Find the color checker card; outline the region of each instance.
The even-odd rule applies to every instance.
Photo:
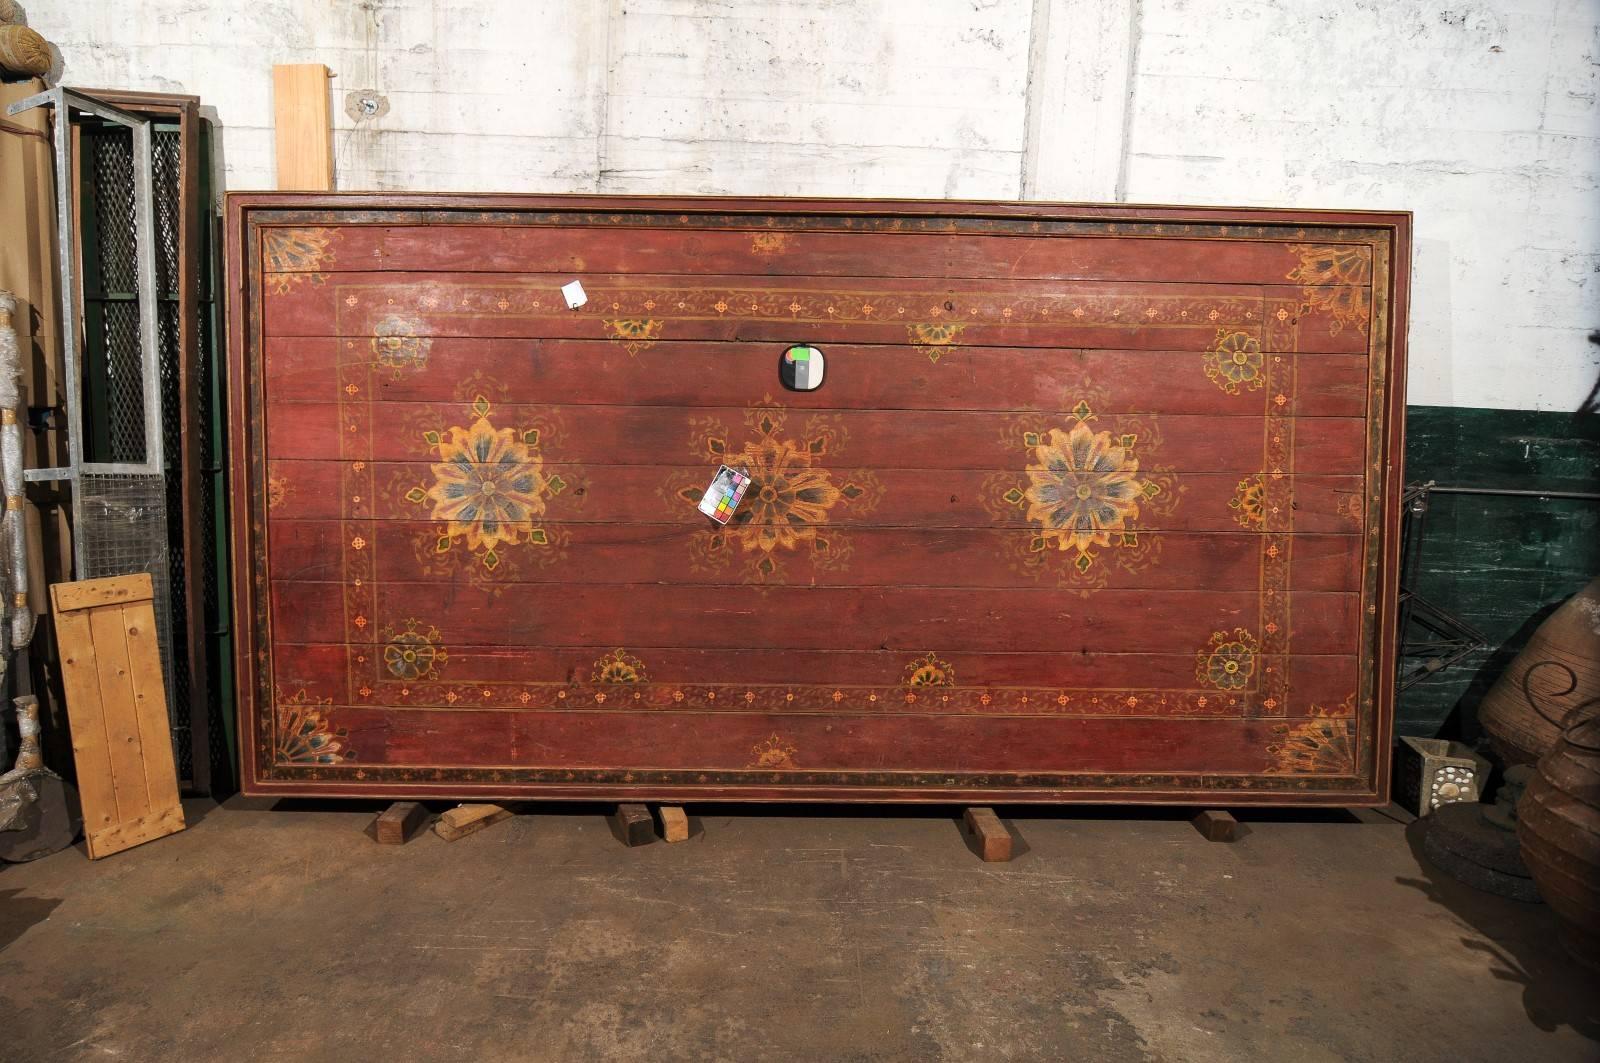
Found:
[[[722,464],[698,505],[700,511],[721,524],[728,523],[745,494],[750,482],[747,474]]]

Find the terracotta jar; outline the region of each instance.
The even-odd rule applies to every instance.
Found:
[[[1539,893],[1559,918],[1566,947],[1581,963],[1600,970],[1600,699],[1591,699],[1566,713],[1554,748],[1542,758],[1517,807],[1518,837],[1523,857]]]
[[[1572,707],[1600,696],[1600,579],[1595,579],[1561,606],[1537,628],[1529,641],[1493,685],[1479,706],[1478,717],[1493,747],[1506,764],[1535,763],[1554,746],[1560,731],[1557,725],[1534,710],[1523,690],[1525,680],[1530,682],[1532,694],[1553,707],[1556,720]]]

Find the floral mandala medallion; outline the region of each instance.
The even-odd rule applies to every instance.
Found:
[[[1095,564],[1095,548],[1138,547],[1140,538],[1134,524],[1143,506],[1163,493],[1156,480],[1142,476],[1134,449],[1138,436],[1094,430],[1088,423],[1097,417],[1086,401],[1080,401],[1071,413],[1076,423],[1069,429],[1056,427],[1022,432],[1022,439],[1030,459],[1025,466],[1026,482],[1005,489],[1000,501],[1022,511],[1023,520],[1038,527],[1027,548],[1035,554],[1057,551],[1072,553],[1071,567],[1083,575]]]
[[[1236,395],[1242,390],[1259,390],[1265,383],[1264,357],[1259,340],[1245,332],[1219,329],[1211,351],[1204,356],[1205,374],[1225,393]]]
[[[710,422],[703,423],[699,442],[708,458],[746,472],[752,480],[742,502],[728,524],[696,539],[695,562],[714,568],[735,550],[751,559],[750,578],[757,582],[783,582],[781,555],[804,552],[819,568],[843,566],[850,550],[846,536],[838,532],[825,533],[834,507],[848,503],[858,512],[869,512],[882,491],[871,472],[859,471],[839,479],[819,462],[839,444],[843,433],[832,420],[811,417],[800,440],[784,437],[785,413],[769,396],[747,413],[746,421],[756,436],[735,450],[728,444],[724,427]],[[684,503],[697,506],[705,490],[698,484],[686,485],[674,480],[662,494],[675,510]]]
[[[640,659],[628,654],[623,649],[619,648],[596,659],[592,667],[590,681],[597,683],[609,683],[630,684],[646,682],[645,665]]]
[[[1201,685],[1228,691],[1242,690],[1248,685],[1255,672],[1259,645],[1257,639],[1248,630],[1240,628],[1232,632],[1218,631],[1212,634],[1208,646],[1197,653],[1196,678]]]
[[[419,322],[395,315],[388,315],[374,327],[374,334],[370,341],[370,347],[376,363],[393,371],[396,378],[408,371],[420,371],[426,367],[432,339],[424,335],[418,335]]]
[[[355,754],[344,750],[345,729],[332,729],[327,714],[333,699],[312,699],[304,688],[286,697],[281,690],[277,691],[275,762],[306,765],[330,765],[353,759]]]
[[[448,661],[448,653],[440,643],[440,634],[437,628],[430,626],[422,630],[420,619],[407,618],[401,630],[386,629],[380,637],[386,641],[383,651],[384,666],[392,677],[406,681],[413,681],[437,678],[438,670]]]
[[[543,546],[550,542],[548,534],[535,522],[545,511],[547,501],[564,491],[566,484],[558,475],[545,476],[538,448],[540,434],[537,429],[496,428],[490,420],[491,403],[480,393],[470,405],[475,418],[470,426],[425,431],[422,438],[440,459],[430,467],[435,482],[411,487],[404,496],[409,502],[431,506],[431,518],[440,522],[435,551],[447,554],[459,540],[491,573],[504,559],[503,550],[522,543]]]
[[[1067,414],[1069,427],[1061,427],[1060,419],[1025,414],[1009,421],[998,439],[1003,449],[1022,447],[1024,480],[1011,473],[996,473],[983,480],[981,505],[999,525],[1023,528],[1006,537],[1005,549],[1014,570],[1037,579],[1048,575],[1086,597],[1107,584],[1113,572],[1141,569],[1161,556],[1164,545],[1162,536],[1140,532],[1140,519],[1170,516],[1186,489],[1174,474],[1135,455],[1159,452],[1162,434],[1157,418],[1116,417],[1114,427],[1096,427],[1102,421],[1088,399],[1079,397]]]
[[[1234,498],[1230,500],[1229,507],[1235,511],[1234,518],[1239,525],[1248,529],[1258,529],[1263,526],[1265,515],[1265,483],[1262,475],[1258,474],[1239,481]]]

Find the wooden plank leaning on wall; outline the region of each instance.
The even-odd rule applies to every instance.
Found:
[[[333,187],[333,161],[331,103],[329,87],[330,72],[324,64],[282,64],[273,67],[277,186],[281,190],[310,191],[331,191]]]
[[[51,593],[89,855],[94,860],[184,829],[185,823],[179,796],[154,617],[152,581],[148,573],[53,585]]]

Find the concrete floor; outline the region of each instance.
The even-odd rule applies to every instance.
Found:
[[[189,805],[189,831],[95,863],[78,848],[0,871],[0,1058],[8,1060],[986,1060],[1555,1061],[1600,1059],[1600,985],[1554,947],[1549,911],[1475,893],[1418,863],[1413,830],[1377,816],[1256,814],[1251,835],[1232,845],[1207,843],[1177,814],[1029,816],[1009,820],[1026,845],[1011,865],[983,865],[968,851],[948,810],[884,817],[822,811],[703,810],[689,843],[623,849],[594,808],[525,815],[450,845],[429,834],[402,848],[378,846],[363,836],[371,808],[234,802]]]

